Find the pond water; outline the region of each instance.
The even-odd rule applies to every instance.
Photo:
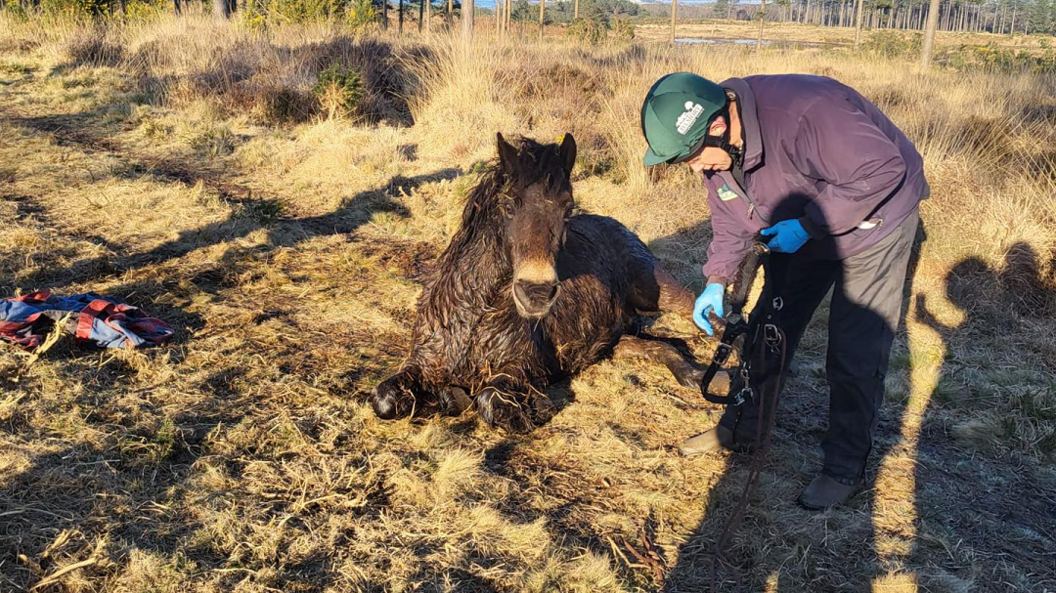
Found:
[[[757,44],[757,39],[741,38],[716,38],[694,37],[676,37],[675,42],[678,45],[724,45],[753,46]],[[819,47],[835,45],[831,43],[804,41],[769,40],[763,39],[762,46],[772,46],[784,48],[795,47]]]
[[[731,39],[727,38],[675,38],[676,44],[693,45],[697,44],[734,45],[753,45],[757,43],[757,39],[737,38]],[[763,45],[771,45],[772,41],[763,40]]]

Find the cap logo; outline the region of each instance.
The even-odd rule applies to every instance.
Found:
[[[703,106],[688,100],[685,104],[686,111],[679,116],[676,122],[676,129],[680,135],[685,135],[703,112]]]

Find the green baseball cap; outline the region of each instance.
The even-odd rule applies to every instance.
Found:
[[[649,146],[642,161],[647,167],[667,162],[677,162],[694,154],[702,145],[712,118],[723,109],[726,103],[726,93],[719,85],[695,74],[682,71],[663,76],[650,89],[643,102],[641,114],[641,127]]]

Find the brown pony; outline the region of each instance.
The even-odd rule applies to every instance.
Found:
[[[632,232],[612,218],[574,213],[570,176],[577,153],[573,136],[567,133],[560,145],[544,145],[522,138],[517,149],[498,135],[499,164],[492,166],[468,198],[459,228],[437,263],[418,302],[411,350],[401,369],[376,387],[371,401],[375,412],[383,420],[436,413],[457,415],[472,405],[487,424],[518,432],[528,431],[552,417],[554,406],[542,390],[553,380],[576,373],[609,355],[644,358],[664,363],[684,386],[698,386],[703,372],[667,343],[634,336],[636,314],[669,311],[691,316],[694,297],[659,266],[651,252]]]

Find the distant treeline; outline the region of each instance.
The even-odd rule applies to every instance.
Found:
[[[943,0],[940,5],[939,31],[983,31],[997,33],[1056,33],[1056,0]],[[386,0],[202,0],[220,14],[227,15],[240,10],[253,14],[278,14],[285,20],[301,20],[350,16],[358,22],[391,11],[390,15],[406,13],[407,20],[415,17],[429,0],[388,0],[387,8],[381,3]],[[0,4],[9,10],[82,13],[97,15],[138,13],[171,8],[179,12],[190,0],[0,0]],[[768,0],[763,16],[767,21],[807,23],[824,26],[854,26],[856,10],[855,0]],[[863,26],[872,29],[923,30],[928,10],[928,0],[863,0]],[[607,24],[611,19],[641,16],[666,17],[670,15],[670,4],[636,4],[626,0],[579,0],[579,18]],[[679,20],[706,19],[754,20],[760,18],[760,3],[742,4],[734,0],[721,0],[707,4],[680,4]],[[545,23],[569,23],[574,19],[574,0],[547,2]],[[511,19],[538,23],[538,3],[525,0],[513,0]],[[458,15],[462,4],[457,0],[431,0],[432,15]]]
[[[1021,34],[1042,33],[1056,34],[1056,0],[943,0],[940,5],[938,29],[946,31],[966,31]],[[766,21],[809,23],[824,26],[854,26],[856,6],[855,0],[767,0],[765,14]],[[923,30],[928,9],[929,0],[865,0],[863,8],[863,27],[874,29]],[[678,4],[679,19],[710,19],[753,20],[759,18],[760,3],[742,4],[734,0],[722,0],[706,4]],[[656,17],[670,17],[670,4],[643,4],[641,13]]]
[[[387,8],[395,15],[402,7],[409,19],[424,7],[425,0],[388,0],[386,8],[382,0],[0,0],[0,7],[13,11],[98,15],[123,15],[169,9],[181,13],[188,5],[201,3],[209,10],[227,15],[240,12],[255,14],[279,14],[286,20],[298,21],[325,18],[338,18],[368,9],[379,15]],[[639,13],[639,5],[627,0],[579,0],[578,17],[602,22],[621,17],[633,17]],[[547,23],[571,23],[576,10],[574,0],[547,1],[545,16]],[[513,0],[511,13],[514,20],[538,22],[539,15],[538,0]],[[450,11],[457,17],[461,11],[461,0],[432,0],[430,6],[433,15],[442,15]],[[478,7],[479,12],[495,11]]]

